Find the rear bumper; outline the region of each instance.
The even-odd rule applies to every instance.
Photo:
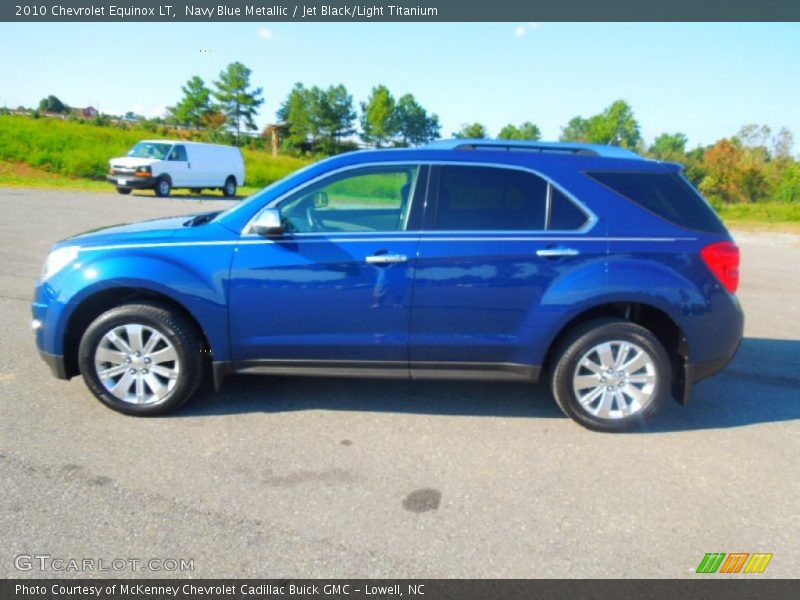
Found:
[[[52,373],[57,379],[68,380],[69,378],[66,372],[65,360],[63,356],[50,354],[39,349],[40,356],[49,367]]]
[[[107,175],[106,180],[114,185],[118,187],[139,189],[146,188],[151,188],[155,186],[156,182],[156,177],[141,177],[131,176]]]

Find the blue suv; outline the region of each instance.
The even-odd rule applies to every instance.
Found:
[[[672,397],[686,404],[693,383],[722,369],[734,355],[743,333],[743,316],[737,297],[739,252],[719,218],[683,176],[679,165],[649,160],[620,148],[582,144],[453,140],[417,149],[361,151],[334,157],[294,173],[227,211],[155,220],[94,231],[57,243],[47,258],[33,303],[33,324],[39,351],[56,376],[65,380],[81,373],[93,395],[111,408],[130,415],[156,415],[176,409],[191,397],[208,369],[218,390],[227,375],[239,373],[548,382],[562,411],[592,430],[622,430],[638,426]]]

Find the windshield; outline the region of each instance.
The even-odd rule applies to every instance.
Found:
[[[173,145],[168,143],[146,142],[140,142],[133,147],[128,153],[127,155],[131,157],[146,158],[150,158],[162,160],[164,159],[172,146]]]

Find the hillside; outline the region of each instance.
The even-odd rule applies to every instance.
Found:
[[[159,139],[185,137],[187,132],[177,132],[160,127],[156,132],[137,127],[102,126],[80,121],[69,121],[56,118],[36,118],[14,115],[0,115],[0,161],[23,163],[48,172],[67,176],[100,180],[104,178],[110,158],[123,155],[137,142],[143,139]],[[244,148],[243,153],[245,160],[248,186],[263,187],[308,164],[309,160],[285,156],[273,157],[266,151]]]

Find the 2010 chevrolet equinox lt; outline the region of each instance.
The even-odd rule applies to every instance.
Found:
[[[295,173],[227,211],[149,221],[91,232],[55,244],[46,261],[33,304],[35,336],[40,353],[59,379],[81,374],[92,393],[107,406],[126,414],[153,415],[175,410],[190,398],[209,367],[218,390],[227,375],[236,373],[520,381],[546,380],[560,409],[582,425],[597,430],[628,430],[655,414],[671,397],[686,404],[693,383],[722,369],[734,355],[743,333],[743,316],[737,297],[739,250],[712,209],[685,178],[679,165],[649,160],[621,148],[580,144],[454,140],[415,149],[363,151],[334,157]]]

